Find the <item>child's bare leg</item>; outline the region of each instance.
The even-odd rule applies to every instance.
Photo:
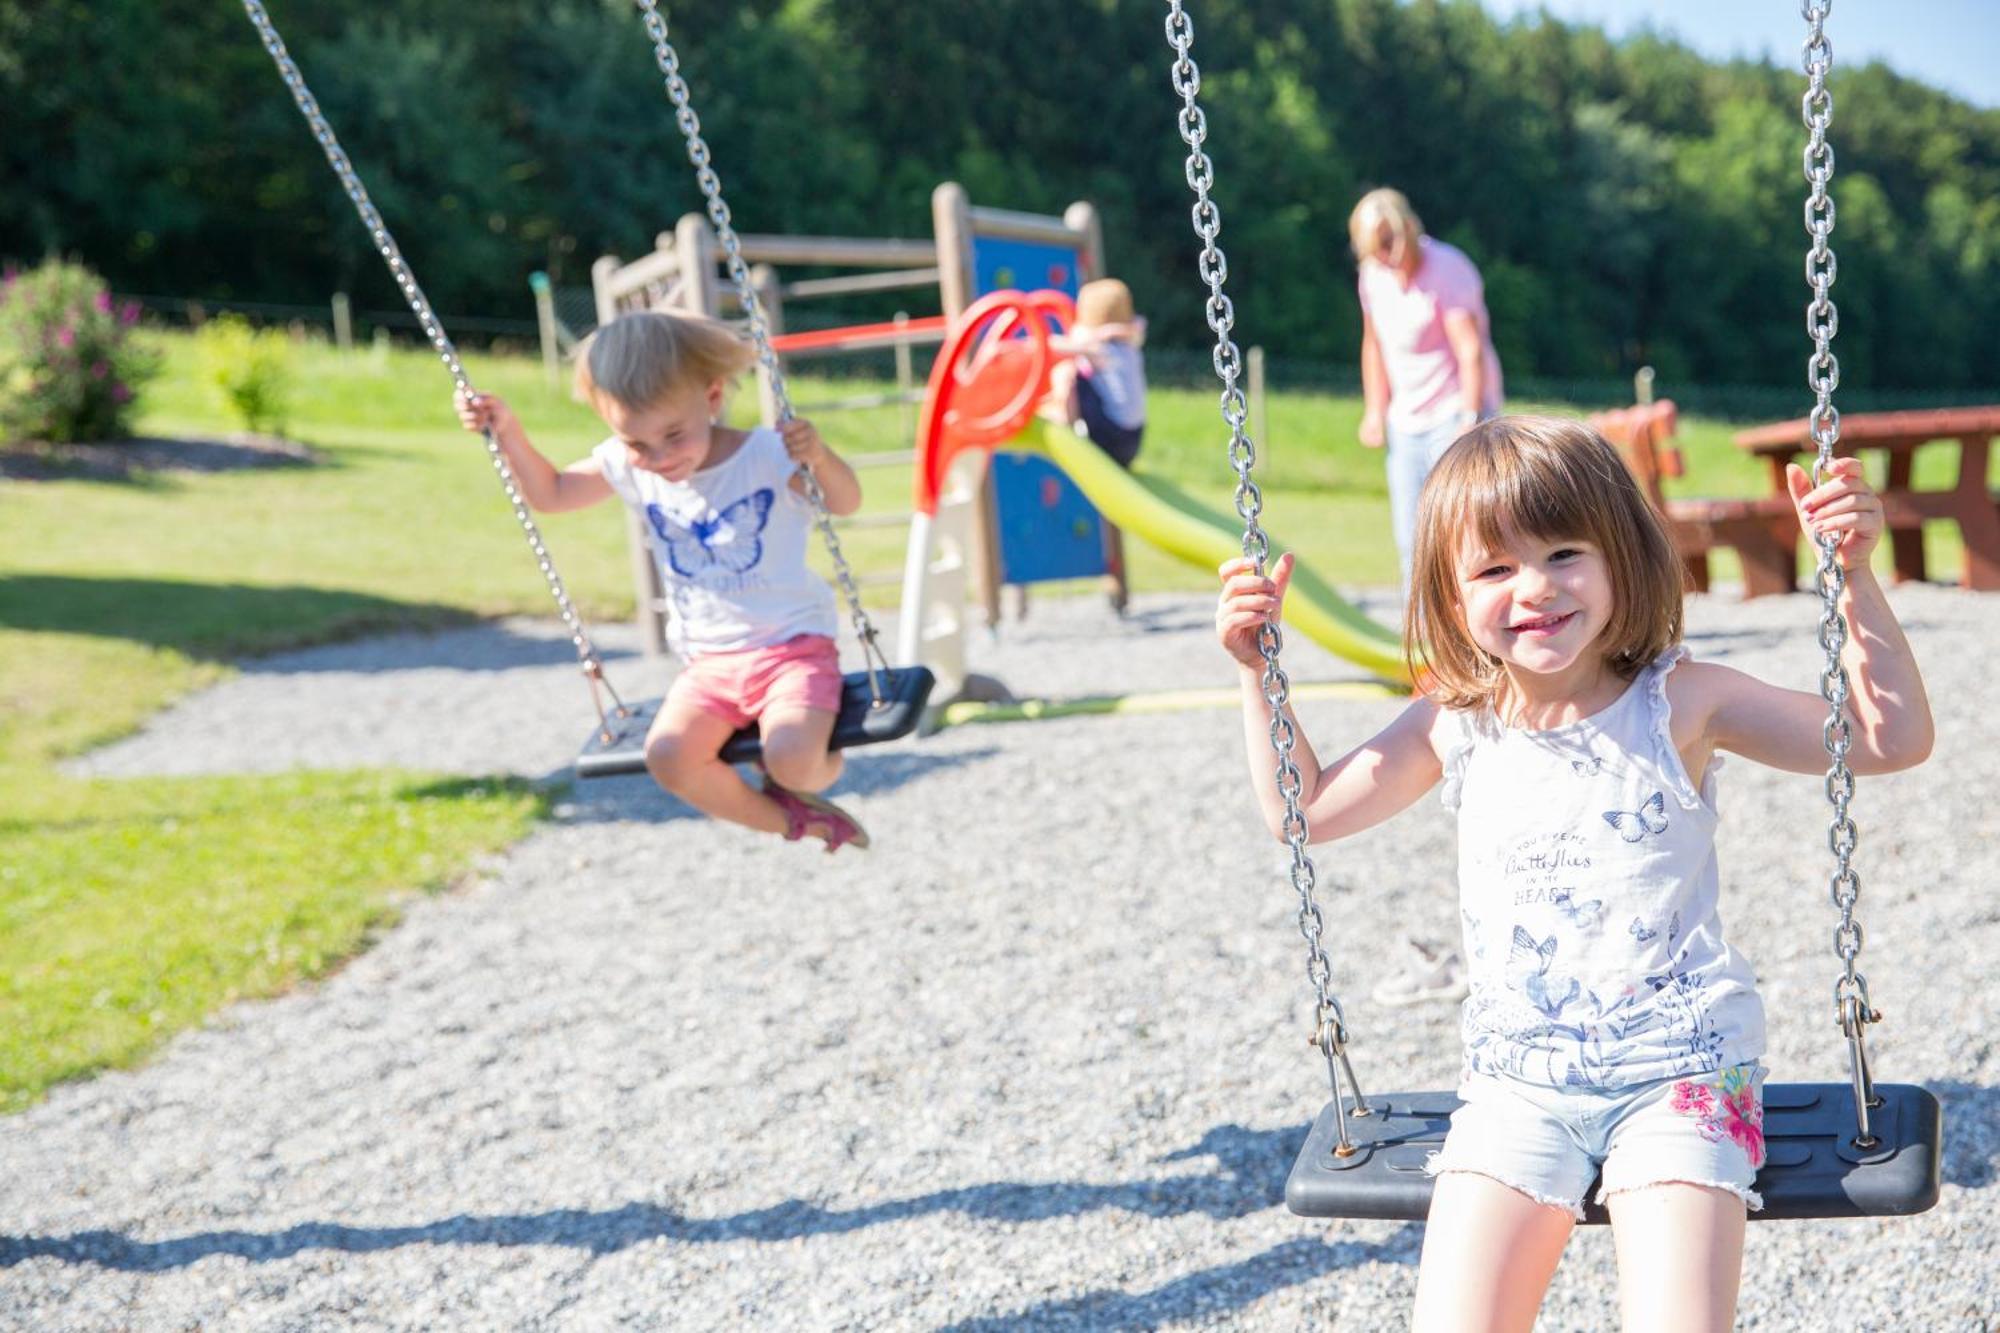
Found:
[[[827,747],[837,716],[833,711],[781,705],[766,711],[759,719],[765,770],[776,783],[791,790],[812,793],[823,791],[838,778],[843,768],[842,754]]]
[[[1049,386],[1037,410],[1038,415],[1058,424],[1069,425],[1077,419],[1078,413],[1075,400],[1076,367],[1074,361],[1065,357],[1057,360],[1050,370]]]
[[[1575,1220],[1566,1209],[1543,1204],[1491,1178],[1455,1170],[1437,1176],[1421,1257],[1412,1327],[1414,1333],[1526,1333],[1530,1331]]]
[[[647,736],[645,754],[647,770],[664,789],[709,816],[765,832],[784,834],[788,827],[787,815],[774,800],[746,784],[731,765],[721,760],[719,752],[734,730],[726,720],[698,707],[669,697]]]
[[[1620,1192],[1609,1199],[1619,1273],[1621,1318],[1625,1333],[1671,1328],[1686,1333],[1725,1333],[1733,1326],[1741,1275],[1747,1205],[1731,1191],[1686,1183],[1668,1183]]]

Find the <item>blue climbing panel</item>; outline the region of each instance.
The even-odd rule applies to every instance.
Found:
[[[1055,466],[1039,456],[1007,451],[995,451],[990,476],[998,536],[1000,582],[1018,584],[1095,576],[1107,572],[1100,517],[1079,489]],[[973,269],[977,296],[1004,289],[1056,289],[1074,298],[1079,286],[1079,252],[1061,245],[979,236],[973,242]]]
[[[995,452],[991,474],[999,516],[998,533],[1003,582],[1018,584],[1094,576],[1107,572],[1099,513],[1058,468],[1040,456],[1014,452]]]

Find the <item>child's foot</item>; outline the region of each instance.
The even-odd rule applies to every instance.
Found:
[[[762,790],[781,807],[787,819],[786,840],[797,841],[810,835],[826,842],[825,851],[830,854],[847,844],[864,850],[871,844],[867,832],[853,816],[835,804],[815,795],[791,790],[776,783],[766,774]]]

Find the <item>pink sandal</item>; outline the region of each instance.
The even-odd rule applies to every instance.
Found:
[[[806,836],[818,837],[826,843],[825,851],[829,854],[848,844],[864,850],[871,844],[867,832],[853,816],[835,804],[817,796],[784,788],[765,775],[763,792],[778,804],[786,816],[787,824],[785,836],[788,841],[797,841]]]

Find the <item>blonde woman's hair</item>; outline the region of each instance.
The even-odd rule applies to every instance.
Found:
[[[724,324],[702,316],[664,311],[636,311],[620,315],[588,336],[577,348],[574,387],[578,397],[594,402],[607,397],[629,408],[649,408],[686,389],[703,388],[718,381],[727,384],[755,363],[755,351]]]
[[[1357,260],[1374,260],[1393,265],[1400,257],[1414,252],[1425,233],[1424,226],[1401,191],[1384,187],[1367,192],[1357,203],[1351,213],[1348,224],[1351,245]],[[1388,233],[1386,244],[1383,235],[1385,228]]]
[[[1076,300],[1077,323],[1087,325],[1100,325],[1118,323],[1130,323],[1134,318],[1133,298],[1127,284],[1115,278],[1101,278],[1081,285]]]
[[[1478,646],[1467,629],[1459,594],[1459,563],[1472,540],[1495,550],[1520,537],[1590,541],[1605,558],[1612,595],[1611,617],[1597,645],[1607,666],[1627,680],[1683,637],[1683,569],[1660,517],[1610,443],[1582,422],[1535,416],[1502,416],[1473,427],[1441,457],[1420,492],[1404,637],[1412,675],[1440,706],[1463,709],[1495,705],[1505,680],[1499,660]]]

